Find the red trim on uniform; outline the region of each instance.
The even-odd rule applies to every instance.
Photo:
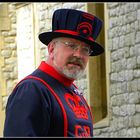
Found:
[[[71,86],[71,84],[72,84],[74,80],[71,80],[65,77],[56,71],[53,67],[46,63],[44,62],[46,61],[42,61],[39,67],[39,69],[48,74],[62,83],[66,86]]]
[[[26,77],[19,82],[16,86],[15,88],[16,88],[18,84],[22,82],[23,80],[30,79],[34,79],[39,81],[43,83],[51,92],[54,96],[58,102],[58,103],[60,106],[62,110],[64,121],[64,137],[67,137],[68,127],[68,122],[66,112],[63,105],[61,101],[57,95],[51,87],[43,80],[37,77],[33,76],[28,76]]]
[[[66,30],[55,30],[54,32],[66,33],[72,35],[79,36],[79,33],[74,31]],[[91,41],[93,41],[95,40],[91,37],[86,38]]]

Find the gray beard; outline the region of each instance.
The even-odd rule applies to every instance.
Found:
[[[57,65],[56,61],[54,59],[53,63],[54,61],[54,65],[57,70],[62,74],[66,76],[67,78],[72,79],[78,79],[79,78],[84,74],[84,70],[79,70],[81,71],[77,70],[76,71],[75,73],[71,73],[70,70],[65,67],[63,68]],[[72,67],[71,70],[73,69],[77,69],[74,67]]]

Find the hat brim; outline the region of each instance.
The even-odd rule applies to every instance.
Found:
[[[52,40],[53,39],[59,37],[68,37],[72,38],[77,39],[86,43],[90,45],[90,46],[93,51],[91,55],[89,56],[95,56],[99,55],[104,52],[104,48],[102,47],[101,46],[101,45],[94,41],[92,41],[78,35],[74,35],[60,32],[45,32],[40,34],[39,35],[39,39],[43,44],[48,45]]]

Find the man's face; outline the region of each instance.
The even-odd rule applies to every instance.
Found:
[[[71,38],[67,38],[61,37],[62,38],[58,38],[53,41],[53,45],[52,45],[54,48],[52,52],[52,62],[54,67],[62,74],[71,79],[76,79],[84,73],[89,57],[90,56],[86,53],[90,50],[86,49],[90,46],[89,45],[85,43],[75,39]]]

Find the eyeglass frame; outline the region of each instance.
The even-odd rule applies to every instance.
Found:
[[[84,50],[86,47],[88,50],[87,54],[83,53],[84,51],[82,53],[82,51],[80,52],[86,56],[90,56],[92,53],[93,52],[90,48],[90,46],[88,47],[89,46],[83,47],[79,47],[82,45],[76,45],[76,43],[65,41],[57,40],[57,41],[62,43],[69,48],[74,51],[75,51],[80,48],[82,50],[83,49]],[[71,44],[70,45],[70,43],[71,43]]]

